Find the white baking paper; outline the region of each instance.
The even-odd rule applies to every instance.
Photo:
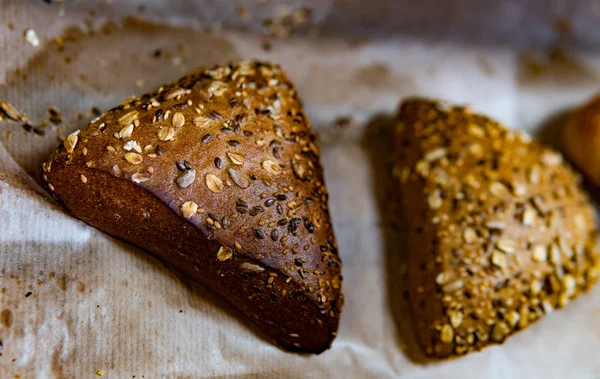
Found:
[[[0,1],[0,101],[7,101],[28,115],[30,124],[46,131],[44,136],[24,131],[19,123],[0,121],[0,378],[203,378],[207,377],[314,378],[600,378],[600,286],[502,344],[450,361],[424,361],[414,346],[403,291],[404,274],[398,229],[389,213],[389,186],[387,166],[390,119],[402,97],[420,95],[466,104],[513,127],[525,129],[552,143],[565,111],[587,99],[597,90],[600,76],[600,55],[571,52],[531,54],[504,46],[471,45],[460,42],[434,42],[408,37],[345,38],[337,33],[316,37],[314,31],[281,40],[232,29],[225,24],[198,25],[191,14],[208,10],[195,2],[184,23],[174,24],[185,2],[150,1],[146,2],[58,2]],[[196,67],[242,58],[268,59],[280,63],[296,84],[319,138],[333,219],[343,265],[345,303],[338,335],[331,349],[317,356],[292,354],[278,349],[238,312],[208,291],[175,274],[145,252],[106,235],[69,216],[46,195],[39,185],[39,164],[59,143],[59,137],[86,125],[93,117],[92,106],[103,112],[128,97],[176,79]],[[63,113],[62,124],[39,127],[51,105]],[[315,17],[321,20],[336,9],[333,2],[316,3]],[[23,37],[26,29],[34,29],[41,43],[34,47]],[[154,22],[122,18],[142,15]],[[268,40],[272,50],[262,48]]]

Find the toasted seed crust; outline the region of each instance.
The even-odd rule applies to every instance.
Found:
[[[594,212],[580,184],[581,180],[563,160],[561,155],[526,136],[506,129],[494,121],[459,107],[449,107],[434,101],[411,99],[401,105],[397,118],[394,175],[399,183],[402,213],[407,225],[407,251],[410,305],[420,344],[426,354],[438,357],[466,354],[494,343],[501,343],[513,333],[526,327],[554,309],[561,308],[596,282],[600,268]]]

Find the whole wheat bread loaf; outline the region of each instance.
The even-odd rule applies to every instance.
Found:
[[[244,313],[281,347],[294,351],[318,353],[328,348],[336,335],[342,302],[341,287],[341,266],[327,204],[327,193],[314,137],[294,86],[278,66],[267,62],[246,61],[239,63],[198,70],[153,92],[128,100],[92,121],[86,129],[71,134],[43,167],[43,179],[50,193],[74,215],[92,226],[148,250],[180,271],[219,294]]]
[[[520,133],[506,129],[493,120],[460,107],[452,107],[433,101],[412,98],[401,105],[397,118],[394,175],[398,183],[406,229],[409,299],[418,340],[426,354],[439,357],[464,354],[504,340],[554,310],[563,307],[596,282],[600,268],[594,212],[580,184],[580,178],[563,160],[561,154]]]

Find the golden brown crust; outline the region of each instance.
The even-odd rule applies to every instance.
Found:
[[[576,110],[571,114],[563,131],[562,146],[566,154],[573,162],[586,176],[589,180],[597,186],[600,186],[600,97],[596,97],[582,107]]]
[[[129,101],[94,120],[87,129],[71,134],[49,162],[44,164],[44,178],[51,193],[75,215],[97,228],[144,247],[226,298],[250,317],[277,343],[290,350],[320,352],[328,347],[336,334],[341,306],[341,266],[327,206],[327,196],[316,145],[296,91],[279,67],[268,63],[246,61],[238,64],[197,71],[157,91]]]
[[[409,297],[419,341],[426,354],[439,357],[464,354],[494,343],[501,343],[511,334],[526,327],[553,309],[564,307],[569,301],[591,287],[597,278],[600,266],[596,243],[597,233],[593,210],[580,186],[580,179],[562,160],[561,155],[524,135],[506,129],[492,120],[457,107],[448,107],[436,102],[413,98],[401,104],[397,123],[395,176],[400,183],[403,215],[407,222]]]

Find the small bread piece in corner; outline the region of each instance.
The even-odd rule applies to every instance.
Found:
[[[564,151],[568,158],[583,172],[590,182],[599,187],[600,187],[600,95],[580,108],[576,109],[571,113],[563,130],[561,144]]]
[[[72,133],[43,167],[43,179],[49,192],[74,215],[92,226],[148,250],[180,271],[219,294],[243,312],[280,346],[291,351],[319,353],[328,348],[336,335],[343,298],[341,294],[341,265],[328,209],[326,190],[317,146],[296,90],[283,71],[275,64],[245,60],[239,63],[198,70],[158,90],[130,100],[95,119],[86,129]]]
[[[554,310],[563,307],[596,282],[600,268],[594,212],[580,184],[580,178],[563,160],[560,153],[544,146],[526,135],[506,129],[494,121],[459,107],[448,107],[434,101],[411,99],[402,103],[397,117],[394,177],[397,178],[406,230],[409,302],[418,339],[426,355],[441,357],[464,354],[504,340]]]

